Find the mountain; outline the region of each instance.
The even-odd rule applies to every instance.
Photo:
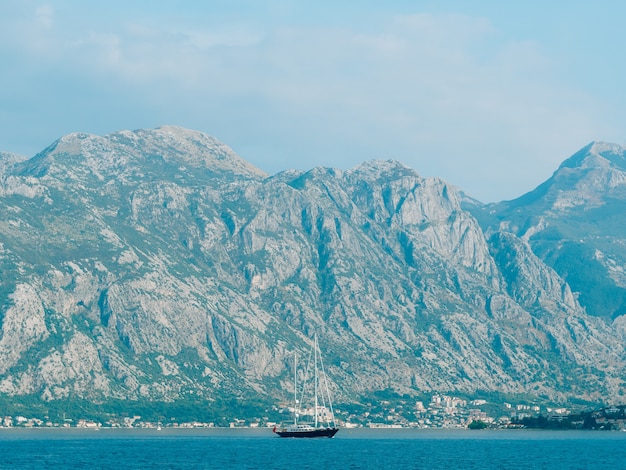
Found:
[[[614,144],[593,142],[565,161],[547,181],[534,190],[515,200],[491,205],[472,211],[482,222],[486,231],[503,230],[514,234],[527,241],[537,255],[566,281],[576,293],[579,301],[589,315],[614,319],[626,314],[626,218],[626,149]]]
[[[369,161],[347,171],[325,168],[282,172],[271,177],[241,159],[224,144],[202,133],[173,126],[150,130],[124,131],[104,136],[71,133],[30,159],[1,154],[0,168],[0,393],[50,403],[71,399],[98,402],[127,399],[142,402],[199,400],[210,405],[228,400],[276,402],[290,399],[293,350],[308,351],[314,330],[322,340],[331,385],[340,404],[370,401],[382,392],[415,397],[427,392],[525,394],[548,400],[622,400],[625,365],[624,330],[604,318],[586,313],[563,276],[543,260],[527,232],[513,231],[514,219],[507,226],[502,207],[463,209],[468,199],[456,188],[437,178],[427,178],[395,161]],[[483,231],[487,219],[500,221]]]

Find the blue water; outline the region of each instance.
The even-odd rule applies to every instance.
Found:
[[[0,434],[0,468],[40,469],[44,468],[135,469],[163,468],[168,469],[378,469],[626,469],[626,433],[614,432],[484,431],[408,430],[341,430],[334,439],[306,440],[277,438],[268,430],[113,430],[31,430],[1,429]]]

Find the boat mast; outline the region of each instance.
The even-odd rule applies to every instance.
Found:
[[[320,357],[321,375],[323,378],[324,383],[326,392],[326,397],[327,397],[330,410],[331,421],[326,421],[329,425],[332,420],[332,426],[335,427],[336,425],[333,408],[331,395],[329,390],[328,377],[325,371],[323,362],[322,357],[320,351]],[[324,397],[324,392],[322,389],[322,397]],[[325,407],[325,402],[324,405]]]
[[[315,428],[319,427],[318,426],[318,366],[317,361],[318,349],[317,336],[315,333],[314,338],[314,371],[315,403]]]
[[[294,425],[297,425],[298,411],[297,387],[297,351],[294,351]]]

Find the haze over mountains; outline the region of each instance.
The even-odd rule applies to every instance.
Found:
[[[292,353],[308,349],[314,330],[320,335],[327,359],[327,369],[339,402],[358,401],[384,389],[403,394],[493,391],[534,396],[552,401],[583,400],[623,403],[625,373],[626,253],[626,152],[617,145],[593,143],[565,161],[547,182],[517,200],[487,205],[476,203],[442,179],[422,177],[414,170],[394,161],[370,161],[348,171],[324,168],[267,175],[233,153],[227,146],[203,133],[175,127],[152,130],[122,131],[104,137],[70,133],[31,159],[0,153],[0,392],[46,400],[66,398],[160,400],[183,400],[192,395],[208,401],[228,397],[284,400],[290,396]]]

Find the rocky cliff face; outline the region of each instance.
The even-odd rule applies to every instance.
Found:
[[[201,133],[171,126],[154,130],[126,131],[102,137],[79,134],[66,136],[30,160],[3,154],[0,158],[0,391],[11,394],[33,394],[44,399],[121,397],[174,400],[193,394],[205,397],[262,395],[282,399],[289,397],[291,352],[308,348],[314,331],[321,337],[333,385],[340,401],[350,401],[387,388],[402,393],[492,390],[564,399],[570,397],[620,400],[626,363],[622,329],[584,311],[564,278],[537,255],[530,236],[503,226],[483,231],[474,215],[462,208],[463,195],[440,179],[424,178],[398,162],[367,162],[349,171],[318,168],[305,172],[287,171],[270,177],[243,161],[221,143]]]

